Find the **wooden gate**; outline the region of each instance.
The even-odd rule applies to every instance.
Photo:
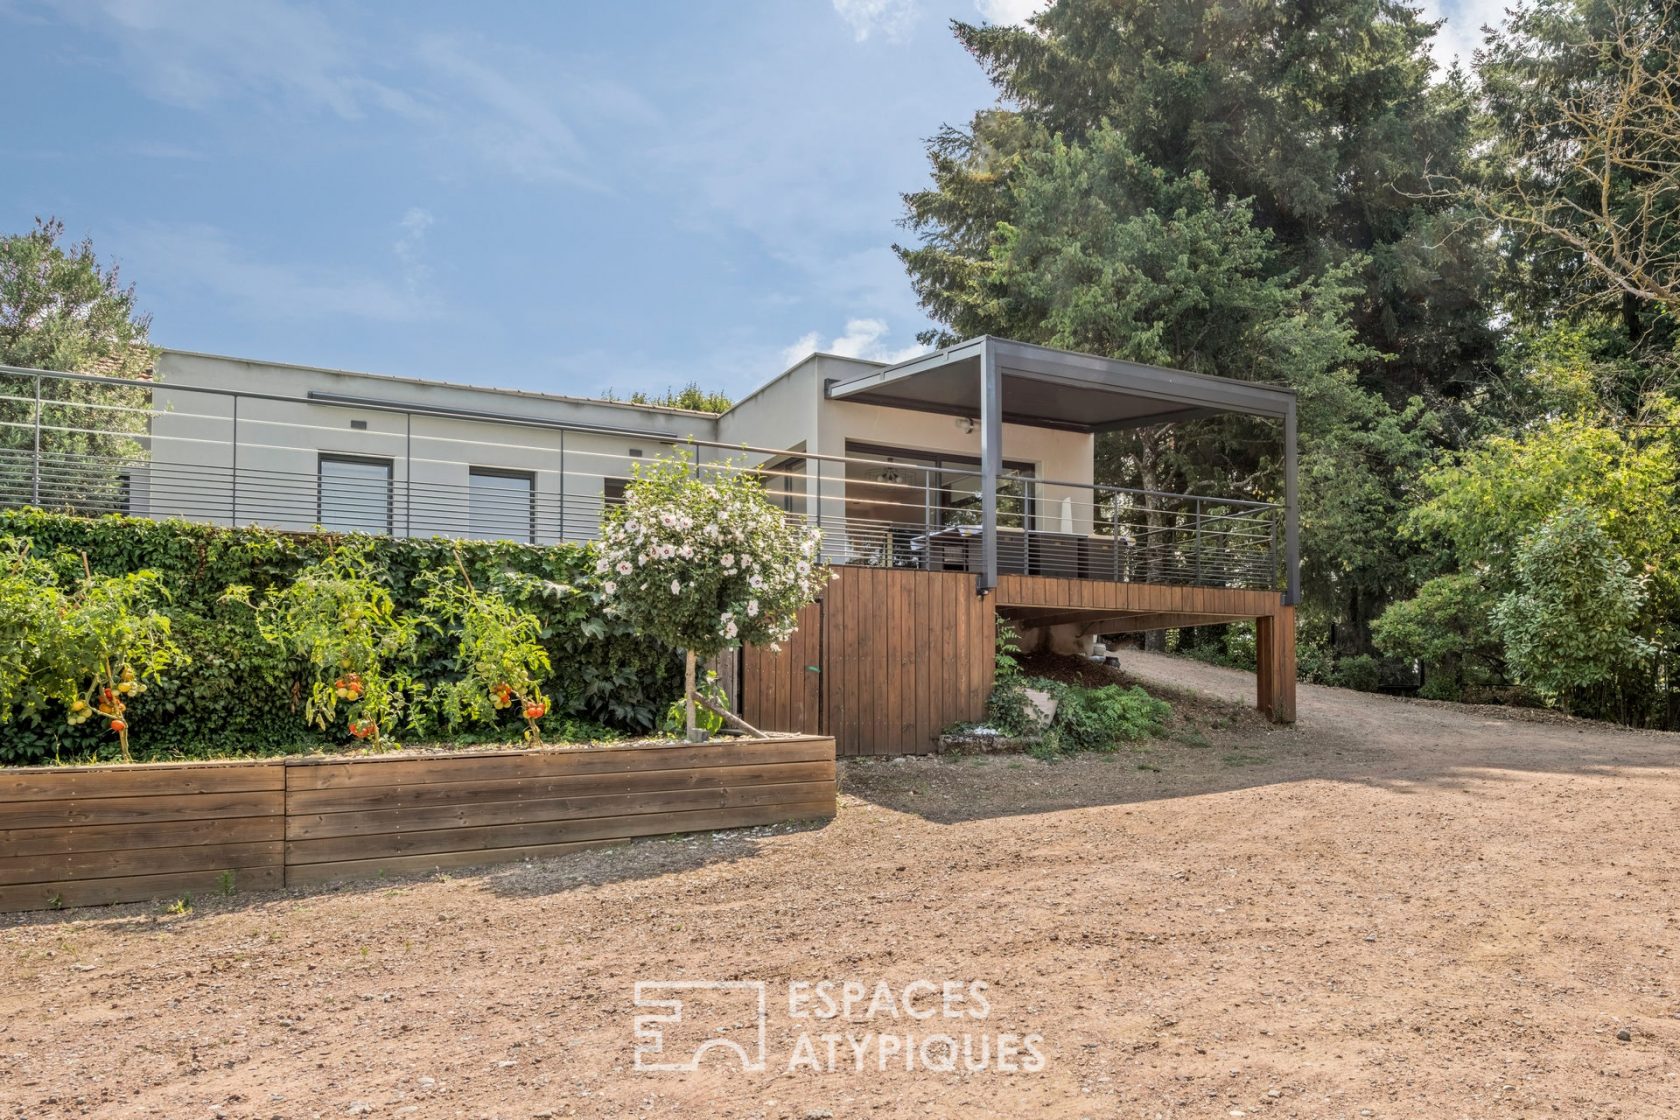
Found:
[[[972,574],[841,566],[820,603],[804,609],[798,632],[779,654],[753,647],[742,653],[742,711],[745,719],[764,729],[833,735],[841,755],[924,753],[936,749],[939,732],[952,723],[981,719],[990,689],[994,656],[992,600],[976,596]]]

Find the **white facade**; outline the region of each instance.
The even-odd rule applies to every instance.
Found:
[[[399,535],[498,535],[549,543],[591,537],[604,502],[642,460],[685,446],[702,463],[731,459],[753,467],[795,461],[783,482],[791,508],[819,517],[842,555],[849,511],[859,503],[859,478],[873,468],[837,462],[863,446],[979,459],[978,431],[958,418],[825,399],[824,383],[878,363],[813,354],[720,415],[165,350],[157,367],[148,470],[133,485],[134,513],[308,530],[336,519]],[[1032,529],[1083,534],[1090,530],[1089,486],[1092,481],[1092,438],[1088,435],[1006,424],[1002,452],[1037,479]]]

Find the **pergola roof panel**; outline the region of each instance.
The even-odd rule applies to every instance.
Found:
[[[829,384],[828,398],[936,413],[979,417],[981,410],[981,351],[989,343],[1001,387],[1003,419],[1009,423],[1086,432],[1094,432],[1172,422],[1227,412],[1282,419],[1293,405],[1295,391],[1277,386],[1209,376],[995,338],[977,338],[910,360]]]

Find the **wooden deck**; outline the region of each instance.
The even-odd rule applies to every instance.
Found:
[[[935,749],[941,731],[952,723],[981,720],[992,684],[995,622],[998,612],[1026,626],[1072,626],[1086,633],[1115,633],[1254,620],[1258,627],[1257,707],[1279,722],[1293,722],[1295,709],[1294,608],[1282,606],[1276,591],[1067,579],[1004,574],[992,596],[977,596],[973,574],[842,566],[822,600],[803,611],[798,632],[780,653],[748,648],[742,656],[742,716],[759,727],[833,736],[842,756],[926,753]]]

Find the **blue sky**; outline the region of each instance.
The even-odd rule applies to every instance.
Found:
[[[0,229],[22,231],[35,215],[57,215],[135,281],[159,344],[258,358],[579,394],[700,382],[739,395],[813,347],[883,359],[915,351],[914,334],[927,325],[894,256],[900,193],[925,181],[921,139],[991,100],[991,87],[946,29],[949,19],[1018,21],[1037,0],[735,0],[354,4],[250,0],[0,0],[0,36],[7,44],[0,94],[13,111],[0,129]],[[1498,5],[1447,3],[1443,54],[1463,49],[1478,21],[1497,18]]]

